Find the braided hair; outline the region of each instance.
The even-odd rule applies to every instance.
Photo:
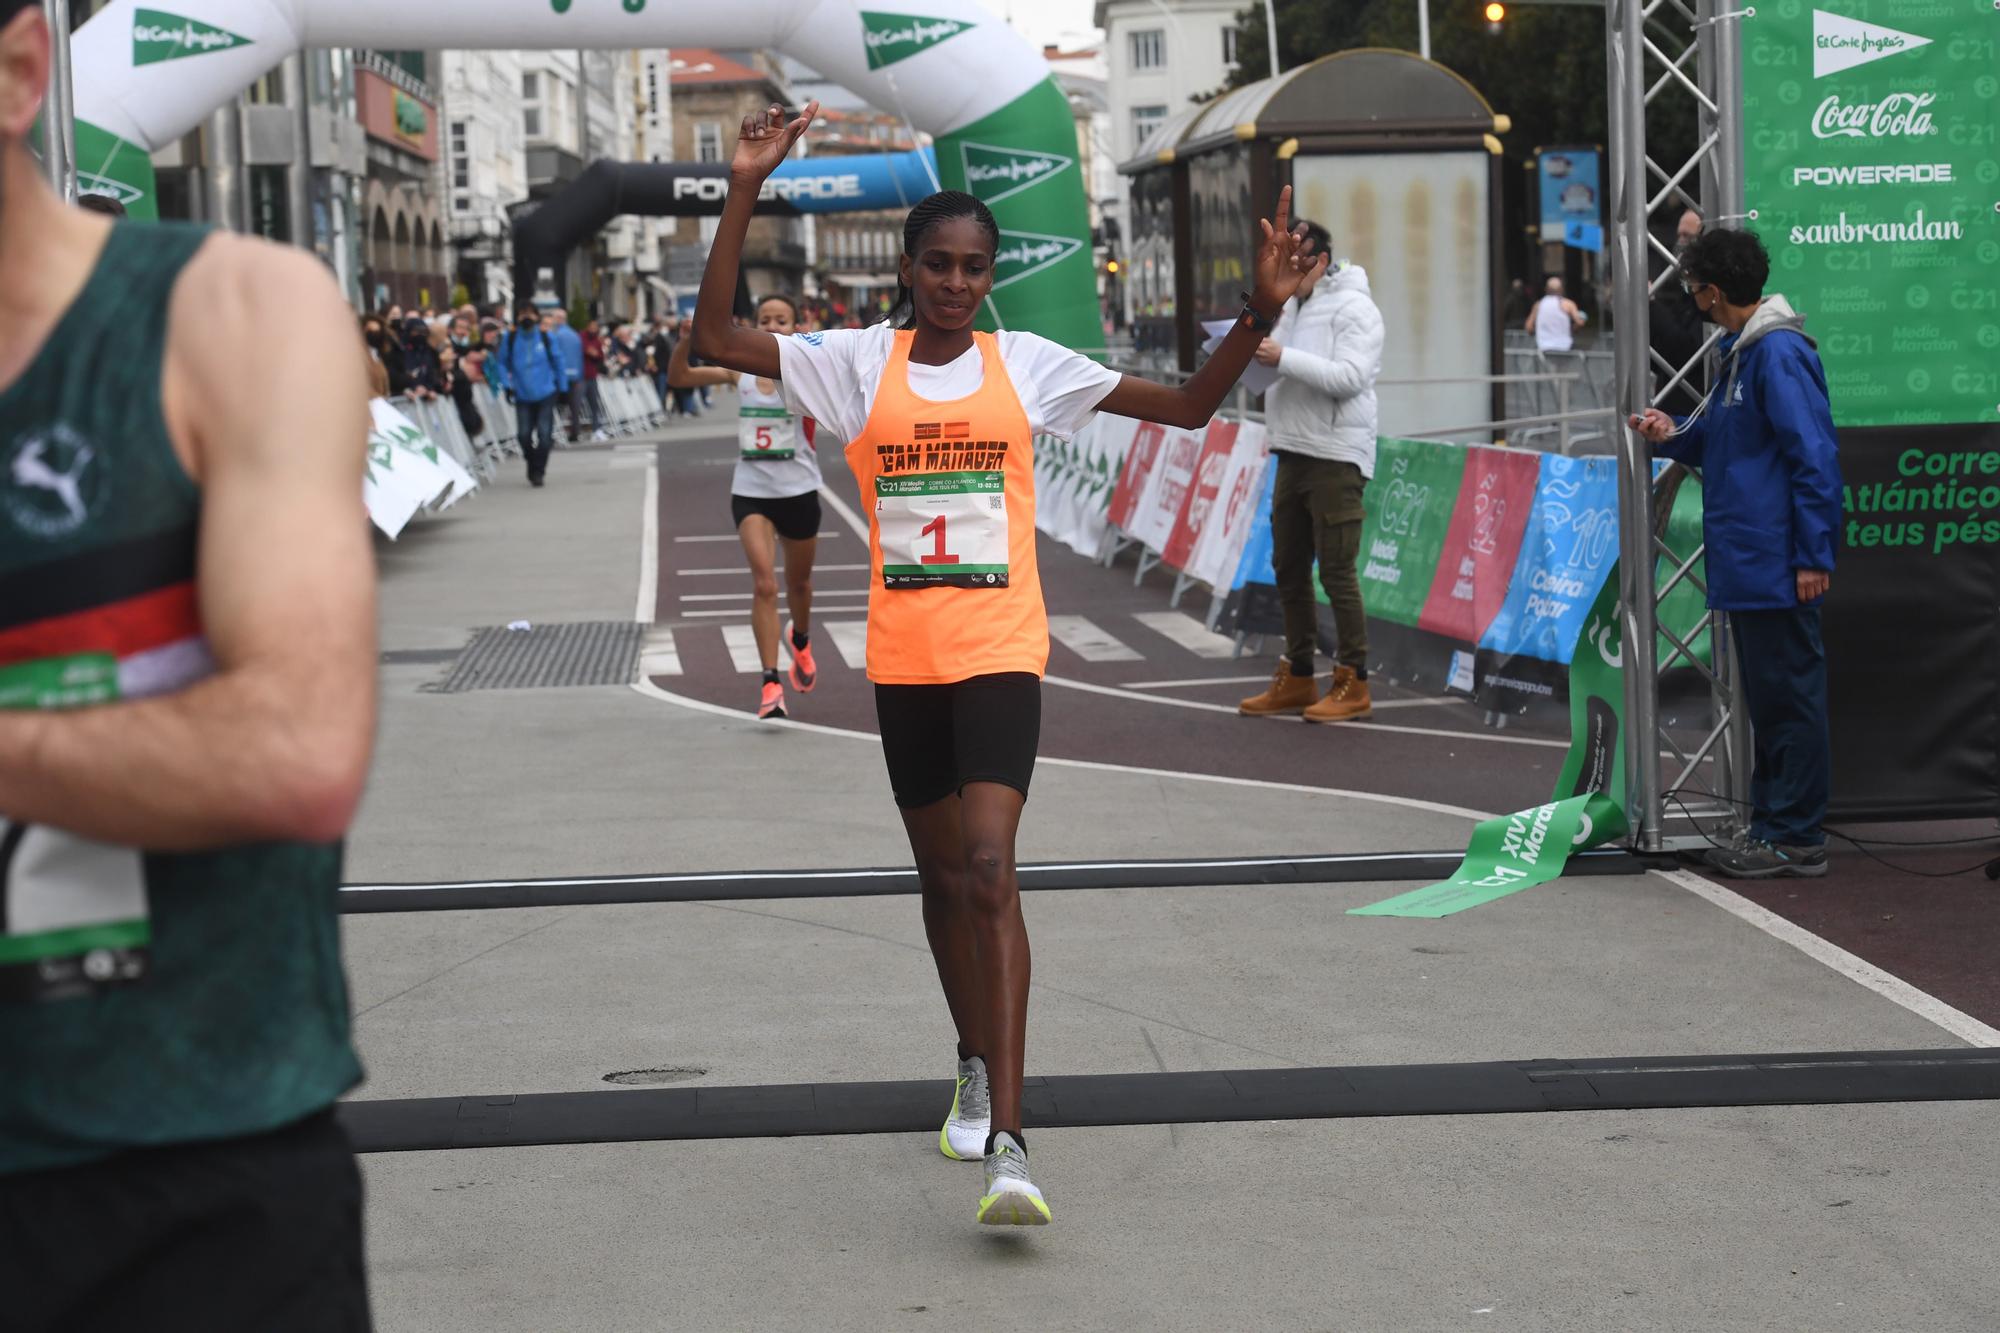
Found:
[[[1000,241],[999,228],[989,208],[972,195],[956,190],[941,190],[928,196],[912,208],[905,221],[903,254],[913,260],[921,253],[925,239],[933,229],[944,222],[964,218],[970,219],[984,231],[997,257]],[[912,290],[899,277],[896,295],[889,318],[896,328],[914,328],[914,307]]]

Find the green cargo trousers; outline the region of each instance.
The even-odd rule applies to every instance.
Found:
[[[1368,658],[1367,628],[1358,570],[1366,479],[1355,463],[1309,457],[1279,450],[1271,523],[1276,581],[1284,617],[1287,657],[1296,665],[1314,660],[1319,616],[1311,580],[1314,561],[1334,614],[1338,637],[1337,662],[1364,673]]]

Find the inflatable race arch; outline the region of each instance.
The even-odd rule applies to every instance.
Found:
[[[412,49],[620,49],[681,46],[777,48],[934,137],[940,185],[970,191],[992,206],[1002,232],[991,318],[1084,349],[1102,345],[1086,201],[1072,111],[1038,51],[973,0],[737,0],[724,6],[676,0],[129,0],[117,0],[79,29],[73,43],[77,168],[85,187],[119,194],[135,217],[156,216],[150,153],[198,127],[208,115],[297,49],[324,47]]]

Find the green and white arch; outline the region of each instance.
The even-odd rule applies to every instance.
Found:
[[[1003,233],[993,302],[1000,322],[1085,349],[1101,345],[1085,192],[1072,113],[1039,52],[989,11],[967,0],[735,0],[725,4],[667,0],[117,0],[81,27],[74,40],[77,165],[86,188],[117,193],[136,217],[156,215],[150,152],[195,129],[210,113],[296,50],[310,47],[572,49],[770,46],[795,56],[856,93],[935,137],[941,185],[977,194],[992,207]]]

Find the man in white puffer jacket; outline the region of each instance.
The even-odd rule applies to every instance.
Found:
[[[1285,621],[1286,652],[1267,691],[1240,704],[1243,715],[1303,714],[1308,722],[1337,722],[1366,717],[1373,711],[1367,681],[1367,628],[1358,572],[1365,486],[1374,473],[1377,429],[1376,381],[1382,366],[1384,328],[1363,268],[1327,258],[1288,303],[1256,358],[1280,375],[1266,396],[1267,435],[1279,462],[1271,517],[1275,571]],[[1313,677],[1318,621],[1311,576],[1315,558],[1334,614],[1338,637],[1337,667],[1325,696],[1320,695]],[[1330,236],[1318,224],[1298,222],[1318,254],[1330,258]]]

